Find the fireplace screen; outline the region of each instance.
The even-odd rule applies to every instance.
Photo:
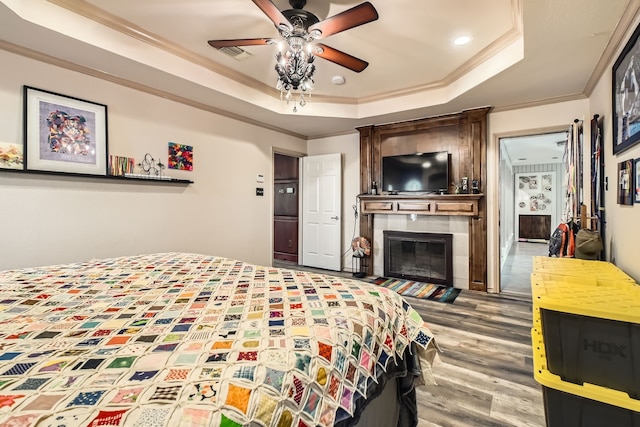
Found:
[[[392,277],[453,286],[452,258],[452,234],[399,232],[395,231],[384,231],[384,273],[386,277]]]

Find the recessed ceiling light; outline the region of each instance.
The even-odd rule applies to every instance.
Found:
[[[471,37],[469,36],[459,36],[454,40],[454,44],[460,46],[460,45],[464,45],[470,42],[471,41]]]
[[[331,80],[333,84],[337,85],[341,85],[345,83],[345,81],[346,81],[344,77],[339,75],[335,75],[337,76],[333,76]]]

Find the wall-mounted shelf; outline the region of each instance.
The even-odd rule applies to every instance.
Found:
[[[0,169],[0,172],[31,175],[39,175],[76,178],[101,180],[121,182],[141,183],[157,185],[162,185],[181,184],[185,185],[192,184],[193,180],[175,179],[161,179],[137,177],[131,177],[107,175],[99,175],[78,173],[60,172],[52,171],[30,170],[6,169]]]

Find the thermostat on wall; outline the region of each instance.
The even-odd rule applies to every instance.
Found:
[[[264,182],[264,176],[261,174],[257,174],[257,182],[261,182],[260,183]]]

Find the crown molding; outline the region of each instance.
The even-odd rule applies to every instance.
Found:
[[[49,2],[121,33],[195,64],[254,89],[269,95],[274,95],[275,89],[247,76],[243,75],[208,58],[188,50],[169,40],[150,32],[139,26],[95,6],[83,0],[46,0]]]
[[[46,0],[49,2],[133,38],[212,71],[269,96],[280,98],[280,93],[275,88],[215,62],[208,58],[193,52],[169,40],[150,32],[135,24],[110,13],[83,0]],[[523,36],[523,15],[522,0],[511,0],[512,20],[512,28],[459,67],[440,80],[408,88],[376,94],[360,98],[330,96],[314,93],[313,97],[321,102],[348,105],[356,105],[374,102],[391,100],[398,97],[416,94],[435,90],[447,87],[510,45]]]
[[[524,36],[523,29],[523,13],[522,0],[511,0],[512,20],[512,28],[505,32],[502,36],[495,40],[467,61],[440,80],[421,85],[390,92],[383,93],[370,96],[359,99],[359,103],[371,102],[392,99],[396,97],[416,94],[422,92],[444,88],[451,85],[464,76]]]
[[[83,0],[46,0],[49,2],[123,34],[143,42],[192,63],[203,67],[213,72],[274,98],[280,98],[281,92],[272,87],[220,64],[206,57],[193,52],[169,40],[151,32],[131,22],[110,13]],[[335,97],[313,94],[314,98],[326,102],[356,105],[358,100],[345,97]]]
[[[598,82],[606,72],[610,69],[610,65],[615,61],[617,53],[620,51],[626,42],[626,34],[633,29],[633,25],[638,17],[640,10],[640,0],[631,0],[627,6],[613,32],[594,70],[586,84],[584,93],[590,96]]]
[[[290,131],[286,129],[274,126],[258,121],[221,109],[161,90],[126,79],[108,73],[84,66],[49,55],[8,42],[0,40],[0,49],[15,54],[28,58],[93,77],[156,96],[185,105],[259,127],[271,130],[294,137],[306,140],[307,136]]]
[[[589,99],[584,93],[577,94],[569,95],[558,97],[542,99],[524,103],[513,104],[505,106],[499,107],[494,107],[491,112],[493,113],[509,111],[529,108],[548,105],[558,103],[580,100]]]

